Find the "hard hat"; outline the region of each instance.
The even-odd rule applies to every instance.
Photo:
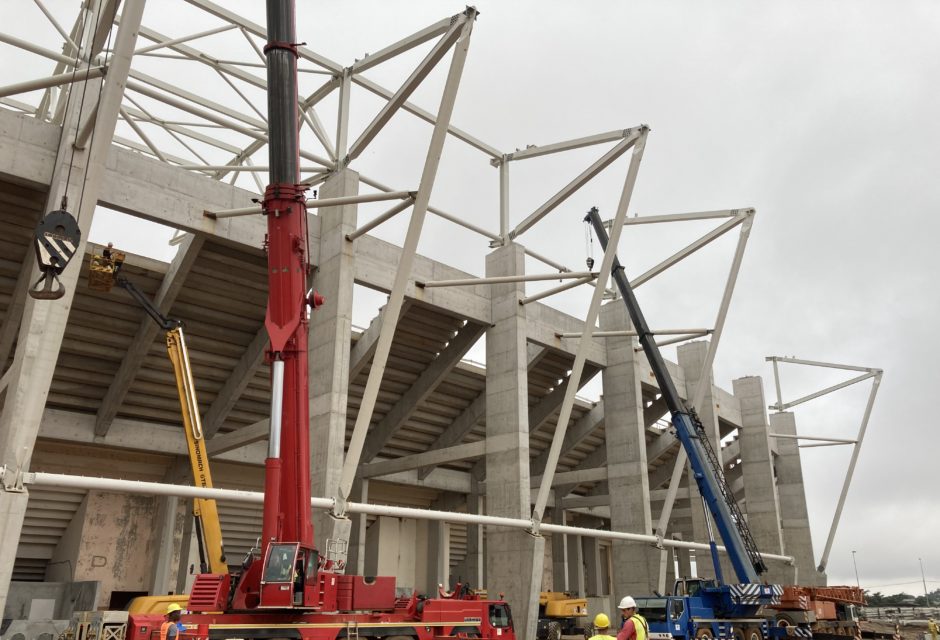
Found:
[[[636,608],[636,603],[634,599],[630,596],[626,596],[619,602],[618,608],[621,609]]]
[[[608,617],[605,613],[598,613],[594,619],[594,626],[599,629],[609,628],[610,624],[610,621]]]
[[[179,604],[175,603],[171,603],[167,606],[166,613],[167,615],[173,612],[180,611],[182,610],[182,608]]]

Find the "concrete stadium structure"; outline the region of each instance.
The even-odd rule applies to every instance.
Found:
[[[630,329],[621,300],[609,300],[599,310],[599,329],[622,334],[567,338],[584,333],[586,323],[528,295],[523,281],[434,286],[478,277],[414,252],[427,212],[480,232],[491,248],[484,266],[486,277],[526,276],[527,255],[548,263],[556,277],[569,270],[526,249],[519,236],[605,167],[632,148],[631,168],[639,162],[646,136],[643,126],[507,154],[450,125],[450,116],[475,14],[450,17],[347,67],[301,47],[300,63],[327,72],[321,90],[304,99],[307,159],[318,167],[307,179],[332,206],[311,205],[309,242],[317,287],[327,300],[310,320],[312,491],[316,497],[533,520],[533,532],[408,517],[351,515],[350,567],[364,574],[397,575],[399,587],[429,591],[459,578],[506,595],[521,622],[533,618],[533,597],[542,587],[584,594],[605,610],[622,594],[651,592],[678,571],[691,574],[696,551],[668,545],[671,540],[708,541],[699,498],[684,473],[672,482],[679,446],[665,419],[656,383]],[[57,63],[56,78],[0,91],[0,360],[3,364],[0,463],[4,468],[0,503],[0,609],[17,599],[11,583],[99,581],[98,608],[136,594],[186,590],[195,557],[187,499],[30,484],[31,471],[184,485],[189,481],[175,385],[159,331],[124,292],[97,293],[86,288],[88,255],[99,248],[85,242],[96,205],[176,228],[182,241],[172,264],[130,255],[125,270],[166,315],[184,320],[217,487],[262,490],[269,396],[264,322],[266,298],[265,221],[250,212],[259,190],[226,181],[264,152],[263,123],[256,116],[139,71],[132,53],[161,48],[262,91],[265,79],[257,69],[201,55],[189,38],[172,39],[141,25],[143,1],[124,0],[104,83],[94,72],[85,81],[98,101],[95,111],[66,100],[72,56],[2,35],[0,41]],[[670,373],[690,401],[702,389],[698,413],[721,447],[725,470],[763,553],[792,556],[794,563],[771,562],[770,581],[811,584],[824,579],[815,569],[797,440],[771,438],[769,433],[796,434],[793,413],[768,414],[760,377],[741,377],[727,388],[714,384],[708,340],[681,343]],[[498,167],[504,193],[511,161],[598,144],[615,146],[522,224],[510,229],[506,194],[496,233],[431,206],[434,176],[447,135],[471,146]],[[355,159],[397,110],[425,120],[434,128],[420,185],[395,196],[412,209],[410,233],[402,247],[371,236],[358,217],[362,195],[399,192],[357,172]],[[70,188],[84,238],[75,260],[61,277],[68,293],[59,301],[33,301],[26,291],[38,277],[31,243],[36,223]],[[236,562],[260,535],[260,506],[221,501],[221,519],[229,562]],[[364,78],[363,71],[405,50],[433,41],[435,46],[402,88],[392,92]],[[455,50],[437,114],[407,102],[411,91],[451,48]],[[349,143],[349,98],[353,84],[384,98],[387,105],[354,143]],[[539,532],[540,522],[653,536],[665,509],[664,545]],[[104,46],[103,31],[79,26],[121,4],[104,0],[89,7],[70,34],[93,69]],[[388,303],[367,328],[355,330],[351,319],[355,285],[390,294]],[[246,37],[245,48],[263,46],[263,28],[206,0],[188,2]],[[160,149],[170,134],[229,159],[215,164]],[[140,96],[216,126],[209,132],[147,113]],[[316,112],[317,103],[335,90],[340,93],[335,140],[327,134]],[[314,510],[319,545],[342,530],[329,512]],[[595,402],[573,396],[596,375],[602,379],[603,396]],[[464,360],[466,353],[485,336],[486,366]],[[533,519],[532,506],[545,482],[548,508]],[[752,210],[724,214],[749,228]],[[39,105],[16,98],[21,91],[39,89]],[[712,572],[705,552],[694,565],[700,576]],[[577,283],[589,287],[597,274],[577,275]],[[633,184],[627,171],[626,204]]]

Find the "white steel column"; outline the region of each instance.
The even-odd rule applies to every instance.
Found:
[[[359,463],[367,432],[372,416],[404,298],[405,288],[409,281],[419,238],[427,211],[432,188],[435,180],[466,57],[475,16],[475,11],[463,25],[461,35],[455,45],[451,62],[438,113],[438,119],[433,131],[420,183],[407,232],[385,314],[387,322],[383,323],[343,468],[338,495],[340,510],[349,495]]]
[[[356,229],[357,221],[357,204],[320,208],[320,244],[318,269],[314,280],[316,289],[324,296],[324,305],[311,312],[309,335],[310,389],[310,410],[311,496],[335,495],[339,487],[345,443],[355,265],[355,244],[346,240],[346,235]],[[314,533],[319,549],[326,551],[326,539],[349,539],[350,519],[333,517],[328,513],[313,511]],[[332,175],[320,189],[323,199],[358,195],[359,175],[347,168]]]
[[[61,344],[81,265],[73,264],[66,269],[60,279],[67,292],[63,298],[53,301],[38,301],[28,297],[24,310],[13,366],[13,375],[8,386],[0,422],[0,464],[21,472],[28,469]],[[82,185],[82,170],[73,171],[70,210],[78,214],[82,239],[75,253],[77,263],[83,258],[100,186],[136,41],[144,6],[144,0],[126,0],[98,110],[96,134],[92,148],[75,151],[75,165],[87,167]],[[12,541],[19,540],[27,501],[26,491],[10,491],[8,486],[0,489],[0,539],[7,542],[0,547],[0,612],[5,605],[17,547]],[[61,162],[54,168],[47,208],[57,208],[63,195],[72,150],[69,135],[64,135],[58,156]],[[72,101],[73,110],[65,120],[66,131],[71,131],[79,117],[79,101]],[[40,273],[36,267],[30,280],[35,281]],[[83,46],[90,51],[91,40]]]

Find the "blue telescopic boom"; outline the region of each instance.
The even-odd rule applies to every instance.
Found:
[[[663,397],[671,414],[672,423],[687,455],[700,493],[712,516],[740,583],[758,583],[760,574],[765,572],[766,568],[732,492],[725,481],[720,462],[694,410],[689,410],[679,396],[652,334],[649,329],[623,268],[615,256],[611,273],[627,308],[639,340],[659,385]],[[597,208],[592,208],[584,220],[591,223],[602,247],[606,251],[609,238]]]

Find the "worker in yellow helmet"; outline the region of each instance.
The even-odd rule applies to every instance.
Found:
[[[167,608],[165,615],[165,619],[160,628],[160,640],[175,640],[177,637],[182,627],[180,621],[182,610],[181,606],[176,603],[170,603]]]
[[[616,640],[614,636],[609,635],[610,619],[605,613],[598,613],[595,617],[593,623],[595,634],[588,640]]]
[[[928,621],[928,631],[931,637],[931,640],[938,640],[938,625],[936,621],[931,617]]]

